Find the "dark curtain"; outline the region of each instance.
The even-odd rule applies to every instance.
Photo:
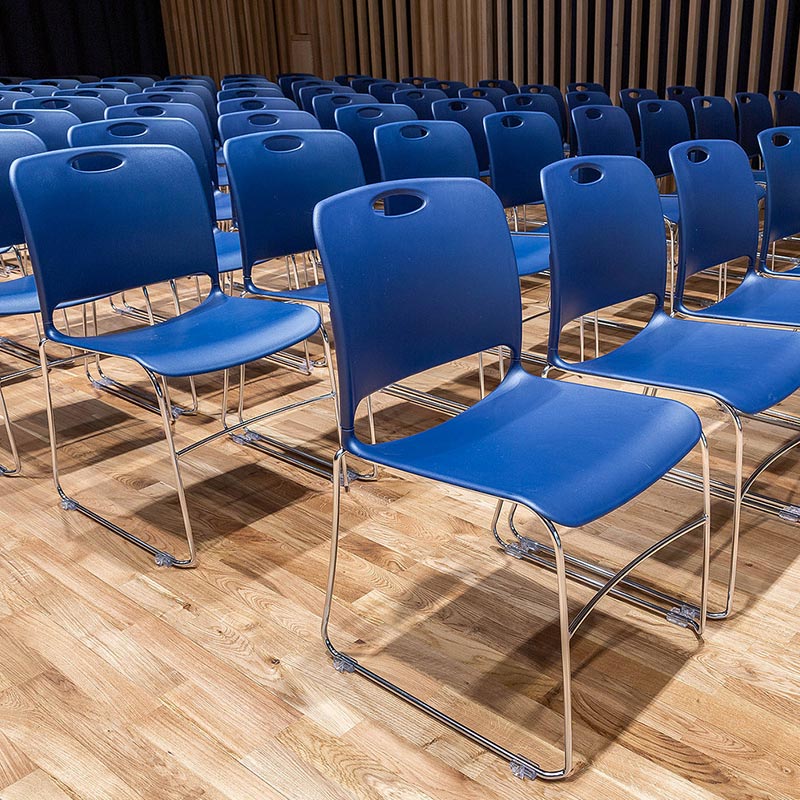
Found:
[[[0,0],[0,75],[24,76],[34,78],[71,75],[93,75],[101,77],[119,74],[168,74],[168,66],[163,25],[159,0]]]

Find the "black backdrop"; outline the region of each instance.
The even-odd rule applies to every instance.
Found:
[[[104,76],[127,73],[165,75],[168,71],[165,40],[159,0],[0,0],[0,74],[35,78],[50,76],[81,74]]]

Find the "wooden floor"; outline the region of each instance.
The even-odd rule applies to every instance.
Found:
[[[652,798],[681,800],[800,797],[800,539],[796,526],[745,511],[736,615],[725,623],[710,623],[704,640],[630,606],[607,598],[573,641],[576,771],[558,785],[514,779],[507,764],[358,677],[335,672],[319,637],[330,537],[330,485],[224,439],[186,457],[184,471],[199,547],[200,566],[192,571],[157,568],[152,558],[77,513],[60,510],[51,481],[42,385],[35,376],[7,386],[26,476],[0,480],[0,791],[1,800],[111,799],[420,798],[467,800],[554,797],[569,799]],[[490,537],[491,499],[386,472],[374,484],[356,484],[344,500],[342,553],[332,634],[340,647],[544,766],[557,765],[561,712],[554,576],[502,554]],[[53,372],[66,485],[76,496],[153,540],[183,553],[178,510],[157,416],[97,392],[77,366]],[[608,519],[565,535],[566,549],[617,565],[700,511],[700,495],[662,483]],[[284,395],[310,397],[326,384],[322,370],[311,378],[263,364],[250,370],[249,405],[264,409]],[[698,539],[689,537],[646,564],[641,575],[675,591],[697,596]],[[276,421],[270,430],[328,457],[334,451],[335,431],[330,403],[321,403]],[[420,378],[418,384],[471,403],[478,394],[474,357]],[[433,424],[436,414],[383,395],[375,400],[382,435]],[[712,603],[719,605],[730,517],[726,504],[714,502]],[[714,474],[727,476],[733,437],[714,411],[700,407],[711,434]],[[753,465],[784,437],[761,424],[747,423],[747,463]],[[798,498],[798,459],[789,455],[772,470],[777,493]],[[212,430],[214,419],[183,417],[175,425],[179,445]],[[221,395],[220,375],[199,380],[202,409],[217,414]],[[526,343],[541,352],[546,335],[546,317],[527,326]],[[545,309],[546,283],[532,283],[525,293],[530,310]],[[2,333],[34,341],[30,321],[4,321]],[[586,588],[570,584],[572,613],[590,596]],[[108,361],[113,376],[137,379],[129,366]],[[175,400],[187,398],[186,385],[174,382]],[[0,354],[4,372],[17,365]],[[796,398],[785,406],[800,414]]]

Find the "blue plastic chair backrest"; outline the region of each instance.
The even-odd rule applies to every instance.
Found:
[[[374,131],[374,139],[383,182],[433,177],[464,177],[479,178],[478,165],[471,139],[465,128],[456,122],[441,120],[422,120],[390,123],[378,126]]]
[[[412,109],[420,120],[433,120],[432,103],[441,99],[447,99],[447,95],[443,91],[436,89],[410,88],[406,83],[405,88],[395,91],[392,96],[392,102],[406,105]]]
[[[13,105],[20,97],[20,93],[0,90],[0,110],[12,109]]]
[[[216,86],[212,91],[204,82],[196,80],[175,80],[158,82],[152,87],[145,90],[145,93],[152,91],[186,92],[190,92],[200,97],[203,102],[206,112],[213,121],[216,116]]]
[[[648,99],[652,100],[659,99],[657,94],[654,90],[647,88],[626,88],[620,90],[619,94],[621,105],[629,117],[637,146],[640,140],[640,123],[637,108],[638,103],[642,100]]]
[[[561,127],[565,134],[568,132],[568,123],[567,110],[564,96],[559,88],[553,85],[545,84],[524,84],[520,86],[520,93],[543,94],[550,96],[556,101],[561,117]]]
[[[559,128],[559,132],[563,140],[565,136],[562,119],[558,103],[551,95],[540,93],[521,93],[509,94],[503,98],[503,106],[505,111],[534,112],[547,113],[553,118]]]
[[[313,250],[315,245],[312,221],[314,207],[320,200],[364,184],[364,177],[357,148],[350,138],[339,131],[325,130],[296,130],[286,133],[254,134],[228,140],[223,147],[239,226],[246,285],[250,281],[253,264],[273,258]]]
[[[276,110],[299,110],[297,104],[293,101],[282,96],[280,97],[267,97],[239,98],[223,100],[218,103],[217,108],[219,115],[228,114],[243,111]]]
[[[374,83],[380,80],[371,76],[363,76],[365,77],[354,78],[350,83],[351,88],[353,88],[354,92],[361,94],[369,94],[369,86]]]
[[[446,95],[450,98],[456,98],[460,89],[467,88],[467,84],[460,81],[449,81],[433,80],[425,83],[423,88],[427,88],[438,89],[445,92]]]
[[[70,111],[49,109],[13,109],[0,112],[0,130],[16,129],[27,130],[39,137],[44,143],[48,150],[56,150],[68,147],[67,133],[69,128],[80,123],[80,119]]]
[[[641,157],[656,177],[671,174],[671,164],[669,156],[670,148],[691,138],[691,131],[684,107],[676,101],[660,100],[648,100],[640,103],[637,107],[639,113],[641,133]]]
[[[377,126],[392,122],[416,120],[416,116],[410,108],[404,105],[371,103],[367,104],[338,107],[335,112],[335,120],[338,129],[348,135],[354,141],[360,156],[366,182],[371,183],[379,182],[381,178],[373,131]]]
[[[63,78],[46,78],[44,79],[33,79],[21,82],[25,85],[40,85],[49,86],[61,89],[62,88],[76,88],[81,82],[75,79]]]
[[[493,88],[499,88],[506,94],[514,94],[519,93],[519,88],[513,81],[505,79],[497,79],[496,78],[479,80],[477,85],[480,87]]]
[[[496,112],[483,119],[490,160],[491,185],[505,207],[541,203],[543,199],[540,180],[541,171],[548,165],[563,158],[563,145],[558,125],[550,115],[542,112],[512,112]]]
[[[219,90],[244,89],[252,88],[255,89],[269,89],[277,91],[282,96],[286,96],[277,84],[270,82],[265,79],[234,79],[236,80],[223,81]]]
[[[31,109],[39,109],[62,110],[72,112],[82,123],[102,119],[107,106],[101,99],[91,97],[52,96],[46,97],[21,98],[14,103],[13,107],[20,110]]]
[[[350,86],[352,81],[353,80],[359,78],[366,78],[373,77],[365,74],[355,73],[346,74],[337,75],[334,77],[335,83],[336,82],[343,86]]]
[[[218,120],[220,137],[223,142],[234,137],[256,133],[267,133],[273,131],[319,129],[319,124],[316,118],[307,112],[296,110],[265,110],[261,111],[244,111],[221,115]]]
[[[279,86],[285,95],[291,99],[294,99],[291,90],[291,86],[294,81],[304,79],[315,78],[314,74],[306,73],[285,73],[277,75],[277,81]]]
[[[2,129],[0,133],[0,247],[3,248],[24,243],[24,234],[15,199],[11,188],[10,177],[10,167],[15,160],[29,155],[46,152],[46,147],[43,141],[34,134],[26,130]]]
[[[150,144],[175,146],[187,153],[194,163],[206,189],[206,197],[211,214],[216,216],[213,191],[216,181],[211,173],[202,141],[196,127],[186,120],[178,118],[160,117],[106,120],[78,125],[70,129],[68,136],[70,146],[79,148],[127,145],[139,145]]]
[[[259,87],[245,87],[243,88],[235,87],[220,90],[217,94],[217,103],[227,100],[235,99],[258,98],[274,98],[287,99],[279,89],[268,87],[263,88]]]
[[[516,263],[505,214],[495,194],[479,180],[456,178],[435,178],[387,183],[355,189],[320,202],[313,215],[316,239],[325,267],[337,353],[341,417],[345,445],[353,433],[355,413],[360,401],[380,388],[432,368],[504,343],[511,348],[515,362],[519,357],[521,342],[521,305]],[[417,199],[415,210],[391,217],[376,211],[376,203],[388,197],[404,195]],[[437,253],[435,268],[431,266],[431,252]]]
[[[193,160],[181,150],[169,146],[143,145],[63,150],[16,160],[10,173],[31,257],[46,331],[52,329],[53,310],[60,304],[115,293],[190,275],[206,274],[218,291],[218,272],[211,217],[201,181]]]
[[[605,94],[607,93],[604,85],[598,82],[573,82],[568,83],[567,90],[568,93],[573,92],[600,92]]]
[[[222,76],[222,80],[223,82],[231,80],[242,79],[250,79],[255,78],[260,79],[267,80],[266,75],[259,73],[230,73]]]
[[[611,106],[590,106],[573,107],[571,114],[577,145],[577,153],[582,156],[595,155],[614,155],[637,156],[636,143],[633,129],[627,113],[623,108]]]
[[[800,93],[792,90],[779,90],[773,92],[775,108],[776,126],[780,127],[800,125]]]
[[[106,108],[105,119],[120,119],[124,118],[145,119],[165,117],[183,119],[194,125],[200,135],[209,169],[216,178],[216,155],[214,141],[206,123],[207,119],[204,113],[194,105],[174,102],[161,103],[145,102]]]
[[[299,97],[299,107],[303,110],[313,114],[313,100],[315,96],[326,94],[342,94],[355,93],[353,89],[349,86],[345,87],[338,85],[325,84],[327,85],[306,86],[300,89],[298,93]]]
[[[45,85],[7,85],[3,87],[4,91],[18,92],[21,96],[35,97],[52,96],[54,92],[58,90],[56,87]]]
[[[691,113],[691,102],[692,98],[700,96],[700,92],[695,86],[680,85],[666,86],[666,99],[676,101],[682,104],[687,111],[687,115]]]
[[[57,90],[52,97],[93,97],[101,100],[106,106],[123,104],[127,93],[122,90],[113,88],[88,88],[81,86],[75,89]]]
[[[82,83],[78,88],[81,89],[115,89],[121,91],[125,94],[132,94],[142,92],[142,87],[138,84],[131,81],[111,81],[104,79],[97,82]]]
[[[748,155],[752,157],[759,154],[758,133],[774,126],[773,112],[769,100],[766,95],[760,93],[740,92],[735,94],[735,100],[738,117],[739,143]]]
[[[377,81],[368,87],[369,94],[374,98],[376,102],[383,103],[393,103],[393,92],[407,88],[406,84],[385,80],[387,81]]]
[[[176,89],[162,89],[150,88],[141,93],[128,95],[125,100],[126,104],[136,104],[145,102],[162,103],[172,102],[193,105],[203,114],[210,132],[214,137],[214,125],[203,100],[199,95],[188,91],[180,91]]]
[[[727,139],[733,141],[737,141],[737,129],[733,109],[727,98],[714,96],[696,96],[691,100],[695,123],[695,134],[698,139]]]
[[[335,111],[340,107],[350,105],[361,105],[374,103],[374,98],[366,93],[344,93],[338,92],[334,94],[318,95],[313,98],[312,103],[313,111],[323,129],[336,129]]]
[[[484,117],[496,112],[494,105],[486,100],[475,98],[467,98],[451,99],[433,102],[432,108],[434,119],[442,119],[458,122],[464,126],[471,137],[478,161],[479,168],[482,172],[489,169],[489,155],[483,123]]]
[[[334,81],[328,81],[317,78],[310,78],[308,79],[301,79],[293,82],[291,87],[292,93],[292,98],[300,107],[300,91],[304,88],[312,86],[327,86],[333,89],[338,89],[342,87]]]
[[[143,89],[147,88],[155,83],[154,79],[148,76],[134,75],[117,75],[101,79],[101,82],[123,82],[127,83],[131,82],[136,84]]]
[[[648,295],[655,295],[655,310],[663,306],[666,278],[666,244],[661,204],[655,179],[645,164],[631,156],[590,156],[564,160],[546,167],[541,174],[550,231],[551,266],[551,317],[548,358],[551,363],[564,364],[558,355],[561,330],[571,321],[597,310]]]
[[[609,106],[613,105],[610,97],[604,91],[593,90],[589,91],[569,91],[566,96],[567,106],[570,111],[574,108],[584,105],[604,105]]]
[[[160,95],[165,93],[175,97],[175,102],[184,102],[197,105],[205,113],[209,120],[209,124],[213,126],[216,115],[216,110],[214,96],[205,86],[156,86],[143,90],[146,96]],[[126,100],[126,102],[139,102],[140,100]],[[129,97],[138,97],[136,94]]]
[[[506,92],[499,88],[481,87],[467,87],[459,90],[458,95],[459,98],[469,98],[484,99],[491,103],[497,111],[503,111],[503,101],[507,94]]]
[[[417,88],[423,88],[427,82],[438,80],[435,76],[408,76],[401,78],[400,82],[406,84],[414,86]]]
[[[676,145],[669,151],[678,194],[680,221],[679,236],[680,240],[678,273],[675,292],[676,308],[683,310],[683,296],[686,280],[695,273],[741,257],[749,258],[748,270],[755,266],[759,227],[758,198],[749,159],[738,143],[727,140],[695,140]]]
[[[779,126],[759,133],[758,140],[766,174],[766,200],[760,260],[764,264],[772,243],[796,234],[800,232],[800,157],[800,126]]]

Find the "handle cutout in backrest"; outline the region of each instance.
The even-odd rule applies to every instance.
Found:
[[[663,107],[659,103],[655,102],[650,102],[652,103],[647,103],[646,108],[648,112],[653,113],[657,113],[661,111]]]
[[[149,130],[146,124],[134,122],[121,122],[110,125],[107,130],[111,135],[122,138],[130,138],[143,135]]]
[[[170,94],[152,93],[148,95],[152,101],[157,102],[173,102],[174,98]]]
[[[331,102],[335,105],[347,105],[352,103],[351,99],[342,95],[332,98]]]
[[[249,100],[243,100],[240,105],[243,110],[256,110],[263,109],[267,106],[264,102],[256,99],[251,99]]]
[[[70,105],[69,101],[59,98],[48,98],[41,103],[40,107],[44,108],[61,109],[67,109]]]
[[[751,98],[750,96],[745,94],[746,95],[743,95],[739,98],[741,103],[746,104],[751,102]]]
[[[686,152],[687,160],[692,163],[696,164],[705,162],[709,157],[709,153],[706,148],[699,146],[689,148]]]
[[[422,193],[409,189],[397,189],[386,191],[374,196],[370,202],[373,212],[377,215],[385,217],[392,217],[407,216],[421,210],[427,203],[427,198]]]
[[[470,92],[470,96],[477,98],[480,98],[485,96],[485,92],[480,89],[475,89]]]
[[[460,101],[453,101],[448,104],[448,108],[453,111],[465,111],[467,108],[467,104]]]
[[[400,135],[407,139],[421,139],[427,137],[430,130],[420,125],[405,125],[400,130]]]
[[[603,114],[601,110],[597,107],[590,107],[586,109],[584,116],[589,119],[593,120],[597,120],[603,118]]]
[[[708,99],[703,98],[700,104],[702,108],[709,108],[712,106],[712,102]]]
[[[109,172],[119,168],[123,165],[124,159],[117,155],[112,153],[102,152],[93,152],[79,155],[71,159],[69,163],[72,168],[77,171],[86,173]]]
[[[791,137],[784,132],[775,132],[770,138],[771,144],[778,148],[787,146],[791,141]]]
[[[515,98],[515,104],[521,106],[529,106],[533,104],[532,99],[527,97],[522,96]]]
[[[262,127],[267,126],[271,126],[279,123],[279,118],[273,114],[268,114],[252,114],[247,120],[250,125]]]
[[[275,152],[290,152],[298,150],[303,146],[303,140],[297,136],[289,135],[279,135],[270,137],[261,142],[266,149]]]
[[[383,115],[383,112],[379,109],[374,107],[366,106],[368,107],[359,108],[357,112],[358,116],[365,118],[377,118]]]
[[[589,102],[591,98],[587,94],[583,92],[577,92],[575,98],[576,102],[584,103]]]
[[[604,172],[600,166],[589,164],[585,164],[572,167],[569,174],[574,183],[581,185],[590,185],[598,182],[603,178]]]
[[[4,114],[0,119],[0,124],[11,126],[27,125],[34,122],[34,118],[31,114],[17,113],[12,113],[8,114]]]
[[[632,99],[637,99],[640,97],[640,93],[638,91],[634,90],[629,92],[628,93],[628,97]]]
[[[135,109],[135,114],[138,116],[166,116],[166,110],[156,106],[142,106]]]
[[[521,117],[514,115],[508,115],[501,118],[501,122],[502,126],[506,128],[515,128],[520,127],[525,123]]]
[[[413,92],[408,92],[407,97],[414,100],[422,99],[425,96],[419,91],[411,91]]]

